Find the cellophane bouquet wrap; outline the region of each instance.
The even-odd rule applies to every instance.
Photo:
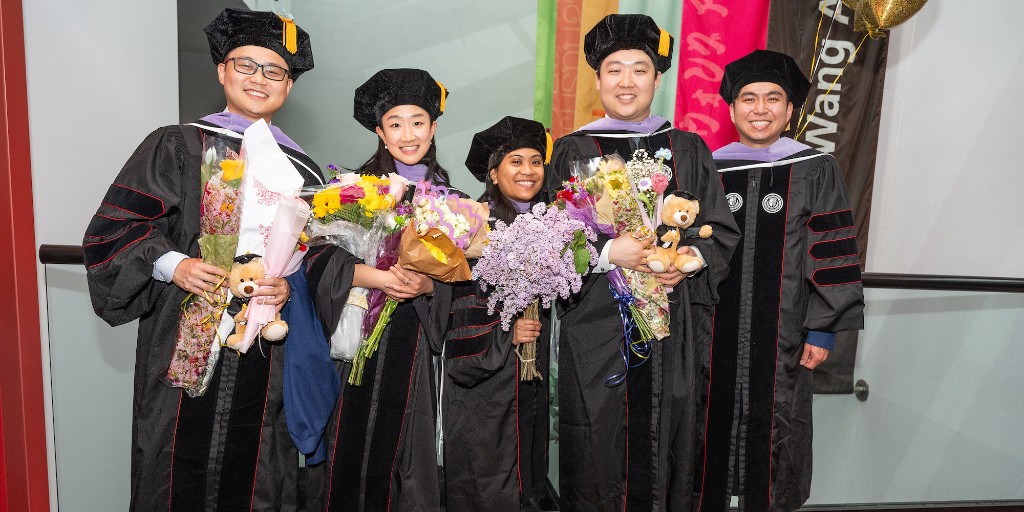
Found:
[[[372,267],[387,270],[397,258],[397,242],[408,217],[408,206],[400,203],[409,182],[395,173],[382,177],[352,173],[338,173],[337,167],[327,166],[337,175],[324,187],[306,190],[304,194],[312,203],[313,217],[307,229],[311,245],[329,244],[339,246]],[[359,357],[360,349],[372,332],[381,315],[385,299],[383,291],[352,286],[338,325],[330,337],[330,354],[332,358],[355,362]]]
[[[262,256],[265,278],[283,278],[297,271],[304,255],[298,240],[309,217],[309,206],[298,196],[305,180],[282,150],[266,122],[262,118],[245,129],[242,141],[245,165],[240,191],[243,206],[239,223],[239,237],[235,255],[252,254]],[[245,315],[246,328],[241,340],[229,347],[241,353],[246,353],[265,325],[274,320],[277,314],[277,307],[258,298],[248,302]],[[219,329],[221,336],[225,338],[235,329],[235,322],[227,315],[223,315]]]
[[[556,298],[567,298],[581,289],[583,277],[596,262],[598,256],[593,244],[597,234],[582,221],[570,217],[563,209],[538,203],[528,212],[521,214],[509,225],[498,219],[488,237],[488,243],[472,271],[484,291],[491,287],[487,302],[489,315],[499,310],[503,330],[508,331],[516,317],[539,302],[541,307],[548,309]],[[522,372],[526,381],[539,376],[534,366],[536,344],[530,344],[528,354],[517,352],[523,365]]]
[[[394,264],[425,275],[439,281],[450,282],[469,280],[471,276],[465,251],[481,252],[486,240],[486,231],[488,211],[485,205],[461,198],[444,187],[421,180],[417,185],[410,205],[402,205],[403,212],[408,212],[408,221],[397,240],[390,238],[387,245],[396,247],[384,260],[378,259],[377,269],[385,269]],[[391,316],[398,304],[393,298],[386,297],[379,317],[357,353],[348,382],[353,385],[360,385],[366,361],[374,355]]]
[[[600,222],[612,226],[616,235],[629,234],[640,240],[653,239],[660,220],[660,211],[662,196],[672,176],[671,171],[663,161],[671,156],[667,150],[659,150],[653,158],[643,149],[637,149],[628,163],[616,154],[598,159],[588,165],[578,167],[585,189],[594,199],[594,205]],[[660,341],[669,335],[670,317],[666,290],[657,281],[653,275],[628,269],[619,269],[631,296],[634,320],[642,338],[650,336]],[[643,318],[635,318],[637,310]]]
[[[643,312],[638,308],[632,291],[626,282],[622,268],[615,267],[606,274],[613,297],[617,304],[622,322],[623,335],[620,353],[624,362],[625,370],[643,364],[649,355],[654,337]],[[581,222],[596,232],[611,238],[616,237],[616,230],[609,200],[601,204],[608,211],[603,215],[598,213],[598,199],[604,196],[603,191],[588,192],[585,186],[585,179],[596,172],[599,159],[595,159],[589,171],[580,169],[584,162],[574,162],[573,173],[557,193],[552,205],[565,211],[566,215]],[[620,384],[625,378],[626,370],[608,378],[605,384],[612,386]]]
[[[230,268],[236,250],[241,209],[239,190],[244,170],[244,159],[219,137],[209,136],[203,138],[203,150],[200,171],[202,198],[200,209],[200,255],[204,262],[215,265],[225,270]],[[166,377],[171,386],[184,388],[190,396],[201,396],[207,388],[219,355],[217,336],[218,323],[228,304],[225,282],[220,282],[216,293],[190,294],[183,303],[175,349],[170,362]]]

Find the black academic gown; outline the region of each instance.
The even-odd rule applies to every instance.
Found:
[[[433,356],[440,353],[450,308],[452,286],[434,281],[434,295],[420,297],[400,303],[393,313],[375,355],[366,362],[361,386],[346,385],[351,364],[335,361],[344,388],[325,432],[327,461],[309,468],[306,510],[358,512],[392,511],[403,512],[438,511],[440,507],[440,488],[435,441],[437,404]],[[327,334],[335,332],[352,283],[355,265],[363,262],[340,247],[325,245],[311,248],[307,257],[307,275],[316,310]]]
[[[282,403],[283,347],[262,343],[240,356],[224,351],[205,395],[190,399],[181,389],[168,386],[165,377],[176,343],[181,302],[187,294],[175,285],[153,280],[153,262],[171,250],[198,257],[202,137],[219,137],[238,151],[241,134],[216,133],[209,124],[204,130],[189,125],[161,127],[149,135],[123,167],[88,227],[83,244],[91,300],[96,313],[113,326],[139,319],[134,383],[131,488],[131,510],[201,511],[206,510],[295,510],[298,455],[287,433]],[[308,185],[324,183],[318,166],[304,154],[282,146]]]
[[[517,512],[525,505],[542,497],[546,489],[548,424],[548,375],[550,316],[545,310],[541,314],[542,330],[537,342],[537,368],[544,380],[521,381],[518,361],[512,342],[512,331],[502,331],[499,314],[487,315],[487,296],[475,281],[457,286],[454,291],[449,331],[446,336],[444,355],[445,379],[442,392],[446,504],[448,512]]]
[[[843,177],[833,157],[808,149],[782,160],[812,157],[798,162],[743,168],[760,162],[744,161],[716,161],[729,203],[743,235],[730,264],[731,273],[720,289],[721,301],[716,310],[712,346],[702,348],[704,388],[709,394],[701,402],[701,412],[706,411],[704,441],[704,474],[697,477],[702,511],[727,511],[731,495],[739,495],[741,511],[788,511],[798,509],[809,496],[811,475],[812,393],[811,371],[798,364],[808,331],[858,330],[863,327],[863,294],[853,218],[846,196]]]
[[[694,194],[702,203],[698,223],[711,225],[715,234],[709,239],[686,239],[686,243],[698,248],[709,267],[682,282],[670,293],[671,335],[655,343],[649,359],[641,366],[630,369],[624,383],[614,387],[605,386],[606,379],[623,371],[621,319],[605,273],[585,277],[583,289],[573,302],[560,306],[559,381],[560,498],[562,511],[678,511],[691,509],[696,444],[697,340],[710,336],[711,308],[718,300],[717,288],[728,272],[727,263],[738,235],[706,145],[697,135],[674,129],[667,123],[652,135],[642,137],[626,132],[577,131],[555,142],[552,170],[546,180],[547,190],[557,190],[561,182],[569,178],[572,162],[617,153],[628,161],[636,148],[647,148],[649,155],[662,148],[672,150],[672,158],[664,163],[672,167],[673,177],[665,194],[680,190]],[[608,239],[601,237],[598,248]]]

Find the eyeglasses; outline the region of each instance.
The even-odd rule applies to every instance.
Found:
[[[247,57],[226,58],[225,63],[229,61],[233,61],[234,70],[240,73],[248,75],[254,75],[258,69],[262,68],[262,74],[266,79],[274,81],[281,81],[289,76],[289,71],[282,67],[272,64],[260,64]]]

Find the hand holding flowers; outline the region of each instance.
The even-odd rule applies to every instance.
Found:
[[[480,282],[482,290],[494,287],[488,298],[488,313],[493,314],[501,302],[500,315],[503,330],[508,331],[514,318],[525,311],[524,318],[536,321],[539,317],[538,306],[548,308],[556,298],[567,298],[582,287],[582,277],[597,260],[597,253],[591,242],[597,239],[595,232],[583,222],[572,218],[563,210],[537,203],[528,213],[520,214],[510,226],[499,220],[490,234],[489,241],[474,269],[474,275]],[[516,349],[522,365],[521,374],[524,381],[540,376],[535,367],[536,345],[531,343],[523,353]],[[521,343],[526,336],[517,331],[512,338]],[[530,324],[523,324],[523,329],[531,333]]]
[[[200,186],[203,193],[200,205],[200,258],[189,258],[181,261],[174,270],[171,282],[190,293],[182,303],[176,345],[166,375],[167,380],[172,386],[184,388],[190,397],[202,395],[206,390],[219,354],[216,350],[217,327],[221,314],[227,307],[224,283],[237,247],[242,204],[239,193],[244,167],[244,159],[222,140],[216,137],[204,138],[203,158],[200,167]]]
[[[634,152],[629,163],[614,154],[575,165],[572,176],[557,195],[557,204],[575,218],[579,218],[613,240],[609,252],[609,261],[617,266],[607,274],[611,291],[618,304],[623,323],[623,345],[621,351],[626,369],[643,363],[650,351],[650,342],[669,335],[668,299],[663,285],[676,284],[681,274],[652,274],[646,263],[648,255],[652,253],[663,195],[673,177],[670,168],[663,163],[672,157],[668,149],[660,149],[651,159],[646,150],[641,149]],[[609,378],[608,385],[620,384],[625,376],[625,372]],[[631,362],[632,356],[639,357],[639,362]]]
[[[375,268],[389,272],[392,276],[381,276],[381,289],[370,291],[370,312],[363,324],[364,341],[354,357],[348,383],[355,385],[361,384],[365,362],[374,355],[388,323],[399,302],[433,292],[433,279],[449,282],[467,280],[471,277],[464,252],[485,243],[487,209],[479,203],[460,198],[443,187],[419,182],[411,204],[400,204],[394,207],[397,221],[388,223],[388,235],[376,260]],[[362,198],[363,204],[370,204],[372,208],[387,208],[394,205],[390,201]],[[402,195],[391,194],[398,199]],[[381,303],[375,301],[379,296]]]
[[[385,272],[396,263],[398,242],[412,209],[399,203],[409,183],[395,173],[384,177],[351,173],[338,173],[326,187],[306,191],[313,208],[313,219],[308,228],[312,243],[338,245],[365,262],[366,266]],[[384,315],[386,295],[382,284],[378,290],[352,286],[337,329],[331,336],[331,357],[354,362],[360,358],[361,348],[383,320],[386,324]],[[335,166],[329,166],[332,171],[339,172]]]

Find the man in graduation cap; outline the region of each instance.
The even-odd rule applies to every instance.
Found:
[[[96,313],[113,326],[139,319],[133,415],[131,510],[294,510],[296,499],[297,452],[289,439],[282,409],[282,348],[260,342],[245,354],[226,353],[216,359],[206,357],[217,339],[213,329],[202,329],[205,338],[182,329],[183,301],[190,294],[212,293],[227,273],[199,259],[198,235],[203,214],[200,168],[205,150],[220,147],[239,152],[243,130],[260,118],[268,122],[282,106],[298,76],[314,66],[308,34],[292,22],[273,13],[226,9],[205,28],[220,83],[224,90],[227,109],[190,124],[162,127],[150,134],[134,152],[109,189],[86,232],[83,245],[92,302]],[[321,171],[296,143],[271,124],[275,139],[308,185],[323,183]],[[257,280],[268,288],[256,293],[268,303],[281,307],[290,294],[284,278]],[[168,372],[172,358],[189,369],[186,375],[212,374],[206,385]],[[208,374],[204,365],[214,361]]]
[[[808,93],[810,84],[791,56],[759,49],[727,66],[719,92],[729,105],[740,140],[713,153],[730,208],[743,235],[730,264],[731,273],[720,288],[721,300],[715,311],[714,336],[702,374],[710,377],[706,407],[704,473],[698,480],[703,511],[727,510],[732,496],[738,496],[741,511],[796,510],[809,496],[811,475],[812,391],[811,371],[824,360],[835,343],[835,332],[863,328],[863,296],[853,217],[845,191],[844,178],[833,157],[781,135]]]
[[[556,141],[546,189],[553,191],[569,178],[573,164],[616,153],[628,162],[636,149],[646,149],[650,155],[663,148],[672,154],[664,163],[673,171],[666,193],[689,192],[698,198],[701,208],[699,223],[713,226],[714,236],[682,244],[679,251],[698,254],[704,261],[703,267],[687,276],[673,268],[655,277],[669,291],[670,335],[652,343],[649,357],[637,367],[634,355],[626,369],[623,322],[606,273],[615,266],[649,273],[645,258],[653,252],[654,238],[629,235],[599,239],[600,261],[573,302],[558,309],[561,322],[558,359],[559,391],[560,496],[563,510],[594,511],[687,510],[690,506],[695,459],[696,383],[695,340],[710,335],[711,307],[718,301],[717,288],[728,272],[727,264],[738,235],[708,149],[699,136],[673,128],[667,120],[650,112],[653,96],[671,62],[673,38],[645,15],[608,15],[585,36],[584,49],[588,64],[596,71],[597,87],[606,116]],[[625,372],[625,378],[616,384],[610,378]]]

